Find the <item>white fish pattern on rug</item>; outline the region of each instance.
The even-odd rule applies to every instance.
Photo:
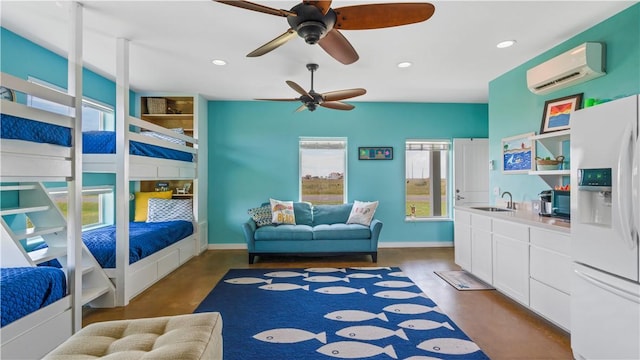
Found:
[[[386,359],[419,360],[484,360],[488,358],[477,345],[466,336],[437,305],[398,268],[382,267],[357,267],[349,268],[263,269],[231,269],[199,306],[195,312],[220,311],[224,321],[225,331],[224,344],[225,360],[300,359],[310,360],[349,359],[379,360]]]

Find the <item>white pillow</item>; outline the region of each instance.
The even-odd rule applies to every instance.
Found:
[[[372,202],[362,202],[355,200],[348,219],[346,224],[359,224],[369,226],[372,220],[378,205],[378,201]]]
[[[159,139],[173,143],[182,145],[186,145],[186,141],[172,137],[169,135],[167,135],[160,133],[152,131],[143,131],[139,133],[142,135],[147,136]],[[184,134],[184,130],[181,128],[173,128],[169,130],[171,130],[177,133],[178,134]]]
[[[281,201],[273,199],[270,199],[270,203],[272,215],[272,223],[277,224],[288,224],[295,225],[295,216],[293,206],[293,201]]]
[[[149,198],[148,205],[148,213],[146,222],[160,222],[180,220],[189,221],[193,221],[194,219],[191,199],[171,199]]]

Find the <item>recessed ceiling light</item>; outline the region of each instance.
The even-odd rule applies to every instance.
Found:
[[[410,62],[401,62],[397,64],[397,67],[400,68],[407,68],[411,66],[413,64]]]
[[[507,48],[512,46],[517,42],[514,40],[508,40],[500,42],[496,45],[498,49],[499,48]]]
[[[214,65],[223,66],[227,64],[227,62],[221,59],[216,59],[212,60],[212,62]]]

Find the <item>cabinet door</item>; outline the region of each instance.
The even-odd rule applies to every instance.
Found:
[[[471,220],[471,272],[480,279],[490,284],[493,284],[493,273],[492,264],[493,252],[491,228],[491,218],[473,214]]]
[[[464,269],[470,271],[471,269],[471,238],[470,217],[470,213],[455,210],[454,231],[454,257],[455,263]]]
[[[516,240],[496,233],[494,228],[493,239],[493,284],[496,288],[524,305],[529,305],[529,246],[528,242]]]

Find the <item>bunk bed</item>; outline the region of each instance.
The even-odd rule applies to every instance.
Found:
[[[74,309],[76,302],[67,282],[75,276],[75,272],[68,269],[41,268],[36,265],[48,257],[67,256],[67,234],[72,233],[63,218],[56,224],[48,218],[47,211],[54,211],[47,202],[48,197],[39,182],[82,180],[74,177],[73,144],[72,139],[76,122],[74,117],[61,115],[31,108],[19,102],[2,100],[0,155],[0,187],[4,204],[15,203],[8,209],[5,204],[1,210],[2,236],[1,243],[2,263],[0,289],[2,296],[2,317],[0,358],[39,358],[73,334],[74,328],[82,320],[74,321]],[[73,108],[75,97],[53,91],[2,72],[0,79],[2,86],[14,92],[33,95]],[[41,256],[28,254],[19,242],[30,235],[55,236],[60,233],[56,248]],[[11,220],[27,214],[36,227],[29,231],[11,225]]]

